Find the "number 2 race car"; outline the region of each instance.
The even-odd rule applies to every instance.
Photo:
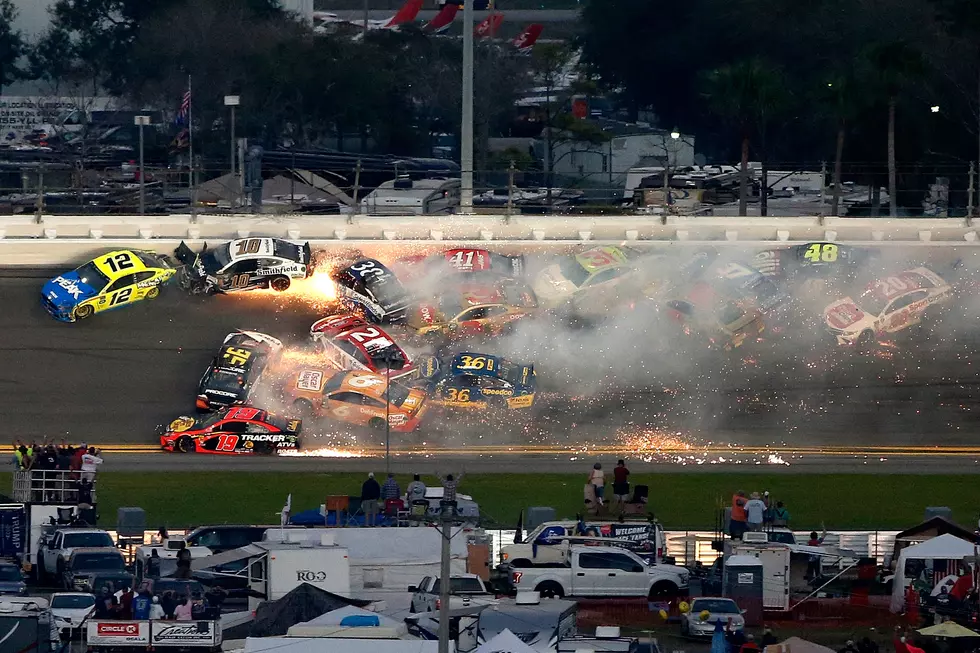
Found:
[[[318,320],[311,327],[311,338],[319,347],[326,360],[339,370],[362,370],[387,375],[393,379],[402,379],[417,376],[417,370],[404,350],[396,344],[388,334],[379,327],[370,325],[357,315],[335,315]]]
[[[247,403],[250,392],[267,366],[276,359],[282,349],[282,342],[271,336],[257,332],[239,330],[227,335],[219,351],[200,381],[196,404],[197,408],[202,411],[212,410],[230,405]]]
[[[315,267],[309,242],[301,245],[275,238],[249,238],[230,241],[211,249],[205,245],[200,254],[196,254],[182,241],[174,254],[183,265],[178,276],[178,282],[181,288],[194,294],[224,293],[262,288],[270,288],[278,292],[287,291],[293,279],[303,279],[312,275]]]
[[[289,420],[260,409],[242,406],[223,409],[201,419],[187,416],[181,416],[172,421],[160,437],[161,446],[165,451],[185,453],[193,452],[219,454],[268,454],[299,449],[299,436],[302,426],[302,420]]]
[[[857,301],[849,297],[834,302],[824,310],[823,315],[826,326],[842,345],[858,344],[866,347],[885,334],[898,332],[919,323],[928,309],[952,299],[952,286],[932,271],[924,267],[910,269],[871,283]]]
[[[119,250],[102,255],[74,270],[60,275],[45,284],[41,294],[42,305],[52,316],[61,321],[70,322],[87,318],[97,313],[123,307],[144,299],[154,299],[160,294],[160,287],[172,278],[176,271],[167,257],[148,252],[135,250]]]

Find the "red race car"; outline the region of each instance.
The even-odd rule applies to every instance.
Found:
[[[319,320],[311,326],[311,338],[318,346],[321,352],[331,365],[342,371],[368,371],[395,379],[407,380],[418,376],[418,371],[404,350],[396,344],[392,338],[378,326],[370,324],[358,316],[348,314],[327,317]]]
[[[238,454],[269,454],[299,449],[299,435],[302,425],[301,420],[286,419],[263,410],[244,406],[235,406],[218,411],[204,418],[181,416],[172,421],[160,437],[161,446],[165,451],[185,453]]]
[[[409,281],[429,276],[435,277],[443,273],[470,274],[483,274],[507,278],[522,278],[525,268],[524,256],[508,256],[492,253],[485,249],[457,248],[436,255],[419,255],[401,258],[393,263],[398,269],[399,277]]]

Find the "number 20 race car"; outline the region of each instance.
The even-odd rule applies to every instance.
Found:
[[[286,419],[263,410],[249,407],[233,407],[218,411],[203,419],[186,416],[179,417],[172,421],[160,437],[162,447],[165,451],[185,453],[240,454],[268,454],[298,449],[302,421]]]

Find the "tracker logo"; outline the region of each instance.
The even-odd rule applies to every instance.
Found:
[[[74,299],[78,299],[83,293],[82,289],[78,286],[78,282],[74,280],[70,280],[59,276],[53,281],[58,285],[70,294],[71,294]]]
[[[243,439],[247,441],[258,442],[282,442],[286,440],[286,436],[282,434],[243,434]]]
[[[114,635],[129,636],[138,634],[139,628],[137,623],[97,623],[97,631],[98,635]]]

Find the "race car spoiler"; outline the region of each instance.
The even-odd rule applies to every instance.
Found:
[[[196,261],[199,255],[192,250],[183,240],[174,251],[174,255],[177,260],[187,265],[193,265]],[[207,250],[207,244],[205,243],[202,249],[201,254]]]

